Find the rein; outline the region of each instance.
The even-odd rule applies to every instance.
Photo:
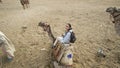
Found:
[[[114,16],[112,17],[114,18],[118,17],[120,14],[120,13]]]
[[[110,15],[110,19],[114,24],[115,22],[114,18],[113,20],[111,13]]]

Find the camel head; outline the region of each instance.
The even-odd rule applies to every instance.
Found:
[[[110,13],[112,16],[116,11],[117,13],[117,8],[115,7],[110,7],[106,9],[106,12]]]
[[[43,30],[47,32],[49,36],[52,40],[54,42],[55,41],[55,37],[54,37],[52,32],[51,29],[50,25],[45,22],[41,22],[37,25],[40,26],[44,29]]]
[[[43,28],[44,32],[45,31],[49,33],[50,33],[50,29],[51,29],[49,24],[45,23],[47,22],[43,23],[45,22],[41,22],[37,25],[40,26]]]

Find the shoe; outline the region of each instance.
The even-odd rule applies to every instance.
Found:
[[[13,59],[14,58],[8,58],[8,62],[11,62]]]

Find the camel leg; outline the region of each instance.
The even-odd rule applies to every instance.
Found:
[[[58,40],[59,39],[56,39],[53,45],[53,47],[57,44]]]
[[[29,4],[26,4],[26,7],[29,8]]]
[[[25,5],[23,5],[23,9],[25,9]]]
[[[25,3],[26,4],[26,8],[29,8],[29,0],[26,0]]]

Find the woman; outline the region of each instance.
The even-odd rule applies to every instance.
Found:
[[[57,37],[53,45],[53,47],[56,46],[56,45],[58,41],[64,44],[69,44],[70,42],[71,37],[70,39],[71,36],[72,28],[70,23],[67,23],[65,29],[65,34],[61,37]]]

